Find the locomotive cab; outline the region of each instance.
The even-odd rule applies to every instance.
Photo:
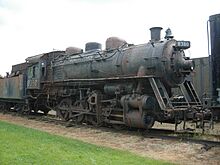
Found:
[[[28,63],[27,76],[27,89],[40,89],[40,83],[42,79],[44,79],[46,73],[46,69],[45,62],[41,60],[41,57],[44,55],[38,55],[36,56],[30,57],[26,59],[27,63]]]
[[[45,53],[47,54],[42,54],[30,57],[27,58],[26,61],[28,65],[27,74],[27,89],[41,89],[41,83],[47,79],[47,57],[48,57],[50,53]]]

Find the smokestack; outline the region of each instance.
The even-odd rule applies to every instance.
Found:
[[[160,27],[152,27],[151,29],[150,27],[151,35],[151,42],[159,41],[161,38],[161,30],[164,28]]]

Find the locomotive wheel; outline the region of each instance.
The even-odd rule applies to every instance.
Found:
[[[2,103],[0,103],[0,111],[3,111],[4,109],[4,104]]]
[[[144,117],[145,127],[148,129],[152,128],[154,124],[155,120],[153,116],[149,115],[146,114]]]
[[[76,116],[72,119],[78,124],[79,124],[83,122],[85,118],[85,115],[84,114],[80,114],[80,111],[77,116],[77,114],[75,114]],[[85,109],[85,106],[81,103],[78,101],[76,101],[73,106],[73,110],[74,108],[81,109]]]
[[[29,106],[30,105],[26,104],[22,106],[21,113],[25,115],[29,115],[31,111]]]
[[[57,114],[60,119],[61,117],[61,119],[66,121],[70,120],[70,110],[72,107],[72,100],[70,98],[66,98],[61,101],[56,109]]]
[[[11,106],[10,103],[2,103],[1,108],[1,110],[4,112],[2,113],[6,113],[11,110]]]
[[[6,108],[5,103],[0,103],[0,111],[4,112]]]
[[[119,124],[113,124],[112,127],[117,130],[119,131],[122,130],[123,130],[127,127],[125,125]]]
[[[93,125],[94,126],[98,126],[96,117],[94,116],[90,116],[89,119],[89,124]]]
[[[49,111],[50,110],[45,110],[43,111],[44,115],[47,115]]]
[[[83,114],[75,114],[76,116],[74,116],[74,113],[73,115],[74,117],[71,117],[71,118],[76,124],[80,124],[84,121],[85,117],[85,115]]]

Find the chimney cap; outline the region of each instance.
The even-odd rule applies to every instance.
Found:
[[[160,27],[151,27],[150,30],[159,29],[157,30],[162,30],[164,28]]]

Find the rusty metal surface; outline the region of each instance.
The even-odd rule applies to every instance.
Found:
[[[76,47],[67,47],[65,51],[65,52],[67,55],[71,55],[76,54],[83,53],[83,49]]]
[[[191,65],[191,60],[184,58],[184,54],[181,52],[175,51],[175,56],[173,47],[175,46],[176,40],[166,40],[160,42],[150,43],[123,48],[110,51],[100,51],[86,52],[78,55],[70,56],[66,56],[58,59],[54,61],[53,66],[53,75],[55,81],[59,80],[61,81],[71,79],[81,79],[100,78],[104,78],[122,76],[133,76],[137,75],[141,67],[144,75],[153,75],[158,76],[163,78],[165,82],[171,86],[175,86],[175,85],[183,82],[185,75],[189,72],[190,68],[188,64],[189,62]]]
[[[211,97],[211,86],[210,81],[211,77],[210,72],[209,58],[208,57],[205,57],[201,58],[197,58],[193,59],[195,63],[195,69],[193,73],[191,74],[189,79],[191,79],[200,98],[201,99],[206,95],[210,97]]]
[[[27,63],[22,63],[18,64],[12,66],[12,71],[10,72],[17,74],[21,74],[26,72],[27,67]],[[18,72],[20,73],[17,73]]]
[[[145,44],[135,45],[128,44],[124,41],[114,37],[113,41],[109,40],[110,49],[105,50],[101,50],[100,44],[92,42],[87,43],[86,51],[81,53],[81,49],[71,47],[65,51],[55,51],[26,58],[27,68],[27,81],[25,81],[27,88],[26,104],[23,108],[29,111],[34,110],[34,111],[56,109],[61,118],[68,120],[74,120],[78,122],[85,122],[97,125],[101,125],[105,122],[106,124],[125,125],[130,127],[149,128],[157,121],[177,124],[181,121],[191,120],[195,113],[199,119],[205,117],[205,113],[199,113],[201,106],[197,106],[198,99],[193,87],[188,86],[186,92],[192,99],[184,102],[180,99],[172,99],[171,88],[177,87],[184,82],[186,76],[192,71],[193,63],[189,58],[185,57],[184,50],[190,47],[178,46],[179,41],[170,38],[162,41],[158,35],[156,39]],[[2,97],[9,98],[21,98],[21,91],[23,86],[18,86],[24,83],[17,77],[11,77],[2,80],[1,84],[2,88]]]
[[[7,99],[23,99],[25,87],[24,89],[24,76],[22,75],[18,75],[20,76],[12,77],[8,78],[0,79],[0,98]]]
[[[39,62],[39,59],[44,56],[44,54],[41,54],[37,55],[26,58],[26,61],[29,63],[34,63]]]
[[[124,40],[120,38],[116,37],[109,37],[108,39],[107,37],[106,44],[106,50],[110,50],[119,48],[124,45],[128,43]]]

